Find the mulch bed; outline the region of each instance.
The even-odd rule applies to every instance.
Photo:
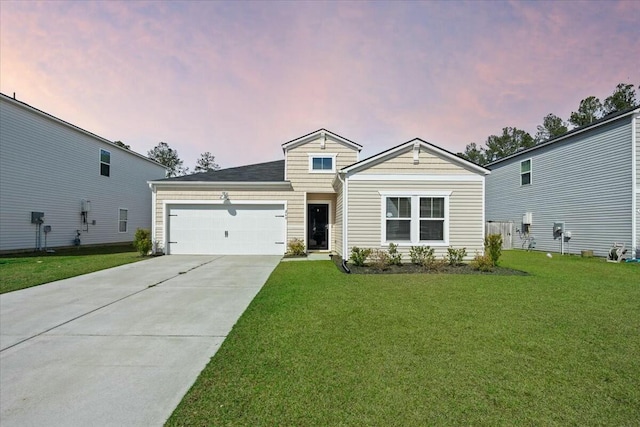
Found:
[[[468,264],[457,266],[453,266],[445,265],[438,269],[428,269],[422,266],[415,265],[410,263],[404,264],[400,266],[392,265],[383,270],[370,266],[356,266],[348,261],[347,265],[352,274],[464,274],[487,275],[503,275],[528,276],[529,273],[522,271],[496,266],[492,272],[484,272],[474,269]],[[331,258],[339,270],[344,273],[347,273],[342,267],[342,260],[338,255]]]

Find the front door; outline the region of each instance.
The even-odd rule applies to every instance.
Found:
[[[329,230],[329,209],[328,204],[309,204],[308,207],[307,228],[308,238],[307,246],[309,250],[328,250]]]

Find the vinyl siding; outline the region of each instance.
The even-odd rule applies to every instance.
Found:
[[[425,147],[421,147],[419,155],[419,160],[418,164],[414,164],[412,147],[409,147],[399,153],[394,157],[382,160],[378,163],[376,163],[357,173],[366,174],[465,174],[474,175],[475,173],[446,159],[439,157],[428,151]]]
[[[30,223],[32,211],[45,212],[44,225],[50,225],[53,229],[47,236],[47,247],[71,246],[77,229],[82,229],[80,212],[82,199],[91,200],[91,211],[88,215],[88,222],[96,221],[96,225],[89,224],[88,231],[83,231],[81,237],[82,244],[95,244],[131,242],[137,228],[151,228],[151,193],[146,180],[165,178],[164,168],[116,146],[11,101],[2,99],[0,103],[0,251],[6,251],[35,248],[36,225]],[[100,148],[110,151],[111,157],[110,177],[100,176]],[[119,208],[128,209],[128,232],[120,233],[118,227]],[[41,240],[44,247],[44,232]]]
[[[304,230],[305,224],[304,193],[289,191],[245,191],[232,190],[227,191],[231,204],[235,201],[287,201],[287,242],[294,238],[304,239]],[[164,203],[183,200],[204,201],[208,200],[219,202],[222,190],[218,190],[191,188],[184,188],[178,189],[165,187],[157,184],[155,210],[156,220],[155,239],[163,248],[165,244],[164,226],[166,218],[166,212],[164,212]]]
[[[334,192],[332,182],[335,177],[335,173],[310,173],[309,168],[309,154],[337,154],[335,161],[336,165],[336,171],[357,161],[358,152],[352,148],[335,141],[328,137],[325,143],[325,148],[321,150],[320,139],[308,142],[287,150],[286,159],[287,178],[291,183],[295,191],[327,193]]]
[[[522,155],[493,166],[486,182],[486,220],[513,221],[520,229],[524,212],[533,212],[532,234],[536,237],[537,250],[558,252],[562,249],[560,239],[553,239],[552,227],[554,222],[564,221],[568,231],[572,231],[572,237],[565,247],[565,252],[574,253],[589,249],[599,256],[606,256],[608,250],[613,242],[622,242],[631,247],[631,213],[632,195],[631,128],[629,119],[625,118],[576,136]],[[520,186],[520,161],[532,159],[532,185]],[[516,235],[514,242],[515,248],[520,244]]]
[[[477,251],[482,252],[483,246],[482,181],[442,181],[434,182],[409,180],[405,181],[358,181],[350,180],[348,186],[348,215],[349,238],[347,253],[354,246],[370,248],[381,248],[383,216],[380,191],[414,191],[418,192],[435,191],[452,191],[449,200],[449,246],[456,248],[466,247],[468,256],[467,260],[471,259]],[[447,253],[446,246],[436,247],[436,255],[441,256]],[[410,246],[402,246],[398,249],[408,258]]]

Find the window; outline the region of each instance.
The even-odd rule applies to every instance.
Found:
[[[128,209],[119,209],[119,232],[124,233],[126,233],[128,229]]]
[[[520,164],[521,186],[528,185],[532,184],[531,183],[531,159],[527,159],[529,160],[522,161]]]
[[[411,241],[411,198],[407,197],[388,197],[386,200],[386,241]]]
[[[110,152],[102,149],[100,151],[100,175],[105,176],[109,177],[110,175]]]
[[[420,244],[439,244],[446,245],[448,241],[448,205],[450,192],[436,192],[408,194],[387,194],[380,192],[382,196],[383,208],[382,244],[395,243],[411,245]]]
[[[444,224],[445,220],[444,216],[445,212],[444,205],[444,198],[420,198],[420,241],[444,241]]]
[[[335,172],[335,154],[309,154],[309,171],[316,173],[330,173]]]

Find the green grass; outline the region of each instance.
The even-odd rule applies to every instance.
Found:
[[[0,256],[0,294],[46,283],[121,265],[138,261],[142,259],[130,244],[121,246],[87,247],[59,250],[52,254],[40,252],[36,252],[14,255],[6,255]]]
[[[427,425],[637,425],[640,418],[640,264],[608,264],[602,260],[555,256],[549,260],[545,254],[509,251],[502,258],[501,265],[527,271],[531,276],[426,275],[344,275],[330,262],[301,262],[281,263],[166,424],[175,425],[221,426],[226,425],[376,425],[422,426]]]

